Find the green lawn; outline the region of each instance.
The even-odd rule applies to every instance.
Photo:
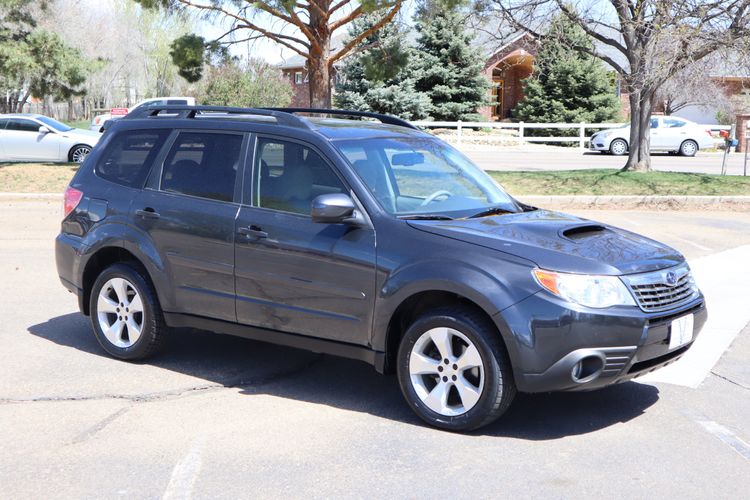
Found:
[[[92,120],[79,120],[77,121],[67,121],[63,123],[65,123],[71,127],[75,128],[84,129],[88,129],[90,125],[91,121]]]
[[[728,176],[671,172],[622,172],[616,169],[594,169],[590,170],[577,170],[534,172],[507,172],[493,171],[488,173],[509,192],[514,195],[750,195],[750,177]]]

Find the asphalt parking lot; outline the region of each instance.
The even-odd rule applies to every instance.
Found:
[[[743,498],[750,485],[750,328],[745,327],[696,385],[682,381],[679,374],[636,381],[589,393],[521,395],[501,421],[470,435],[451,434],[423,426],[402,400],[395,377],[383,377],[365,364],[236,338],[191,331],[175,332],[170,350],[147,363],[129,364],[108,358],[95,341],[86,318],[77,313],[76,299],[59,284],[54,265],[53,241],[61,214],[60,201],[2,201],[0,247],[0,342],[0,440],[0,498],[120,498],[357,497],[570,497],[584,494],[601,497]],[[714,286],[748,274],[726,272],[750,242],[750,214],[739,212],[581,211],[577,213],[653,236],[681,250],[708,277],[712,269],[724,269],[727,276],[712,276]]]
[[[484,170],[520,170],[529,171],[620,168],[625,164],[627,158],[580,150],[576,148],[541,146],[509,147],[503,149],[503,154],[497,155],[497,147],[485,146],[463,145],[458,148]],[[670,171],[694,173],[721,174],[723,152],[700,152],[694,157],[690,158],[662,153],[652,153],[652,167],[658,171]],[[731,175],[742,175],[745,170],[745,162],[744,153],[729,153],[727,161],[727,173]],[[750,175],[750,157],[748,163],[748,175]]]

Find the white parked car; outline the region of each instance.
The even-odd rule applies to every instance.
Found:
[[[678,153],[684,156],[693,156],[701,149],[709,149],[714,147],[713,137],[710,129],[685,119],[669,116],[655,116],[651,118],[650,135],[650,150],[656,152],[671,152]],[[590,150],[617,155],[625,155],[628,151],[628,142],[630,138],[630,127],[628,123],[620,127],[597,132],[590,138]]]
[[[0,161],[33,161],[56,162],[72,162],[81,163],[100,139],[101,133],[73,128],[46,116],[35,114],[6,114],[0,116]]]
[[[195,98],[189,97],[158,97],[143,100],[131,108],[126,108],[128,113],[136,109],[146,106],[182,105],[188,105],[192,106],[196,104]],[[110,113],[95,116],[92,121],[90,126],[90,130],[98,132],[102,132],[104,131],[103,127],[105,122],[110,120],[122,118],[123,115],[113,115]]]

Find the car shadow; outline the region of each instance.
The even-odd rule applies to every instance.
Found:
[[[199,378],[221,386],[238,388],[241,395],[264,394],[364,413],[412,425],[424,425],[411,411],[403,400],[396,377],[379,375],[369,366],[361,362],[245,339],[189,329],[174,330],[169,347],[164,353],[143,363],[152,366]],[[549,440],[592,432],[637,418],[660,399],[658,388],[649,385],[629,382],[592,392],[533,394],[519,394],[508,412],[496,422],[471,434],[533,440]],[[59,345],[110,359],[94,339],[88,319],[79,313],[69,313],[29,327],[29,333]],[[121,362],[112,358],[113,365]]]

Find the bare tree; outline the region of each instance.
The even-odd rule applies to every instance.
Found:
[[[263,36],[307,59],[307,65],[311,106],[316,107],[331,107],[331,80],[334,64],[353,50],[363,40],[393,20],[401,7],[403,0],[302,0],[295,1],[281,0],[237,0],[232,2],[219,0],[138,0],[146,6],[159,5],[174,9],[184,9],[202,12],[210,16],[218,16],[230,21],[230,28],[219,39],[237,43]],[[368,30],[349,40],[339,50],[331,51],[331,40],[336,31],[347,26],[357,18],[371,12],[382,12],[378,21]]]
[[[516,29],[525,30],[540,37],[543,28],[551,17],[561,12],[582,27],[595,43],[577,48],[600,58],[618,72],[630,102],[630,129],[629,156],[624,170],[650,170],[649,137],[649,121],[657,91],[669,78],[723,48],[729,47],[750,38],[750,0],[490,0],[491,7]]]
[[[657,91],[655,97],[655,106],[662,108],[667,116],[690,107],[705,107],[709,106],[719,108],[728,97],[724,88],[713,75],[716,65],[714,61],[705,60],[697,62],[674,74],[663,83]]]

